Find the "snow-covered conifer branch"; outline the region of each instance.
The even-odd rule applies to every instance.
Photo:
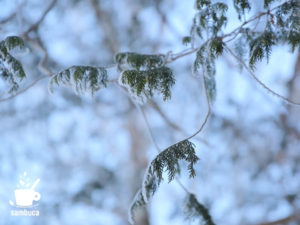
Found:
[[[73,66],[56,74],[51,77],[49,84],[49,89],[52,93],[54,84],[58,85],[64,85],[70,87],[72,87],[75,91],[77,93],[89,92],[93,95],[95,91],[102,87],[106,87],[108,80],[107,72],[104,68],[100,67],[82,66]]]
[[[12,93],[17,91],[19,87],[19,82],[21,82],[26,76],[26,75],[23,68],[21,63],[14,57],[10,54],[10,51],[15,50],[22,50],[24,47],[24,43],[22,39],[16,36],[9,36],[4,40],[0,42],[0,75],[4,80],[8,81],[9,87],[9,93]]]

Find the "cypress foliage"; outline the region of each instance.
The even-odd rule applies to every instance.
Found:
[[[216,71],[215,66],[215,60],[218,56],[222,54],[224,49],[224,44],[221,38],[214,38],[206,44],[204,45],[197,51],[196,58],[193,65],[193,69],[194,73],[202,72],[204,76],[205,84],[208,95],[211,102],[214,102],[216,95],[217,92],[216,87],[215,75]]]
[[[140,206],[144,206],[150,199],[154,195],[160,184],[163,179],[163,174],[166,170],[168,174],[168,182],[171,182],[179,171],[179,160],[183,160],[187,162],[189,171],[190,177],[195,177],[195,172],[194,165],[199,159],[195,153],[195,147],[193,143],[187,140],[185,140],[171,146],[160,153],[152,160],[145,174],[143,184],[141,190],[139,190],[130,208],[129,213],[130,222],[134,223],[134,213],[136,209]]]
[[[277,43],[276,42],[276,37],[270,26],[268,25],[265,31],[257,36],[257,37],[251,40],[250,39],[249,46],[250,53],[249,60],[249,64],[252,69],[254,69],[256,61],[260,61],[264,58],[267,58],[267,60],[269,59],[271,52],[272,46]]]
[[[130,224],[134,224],[134,220],[136,213],[140,208],[145,206],[146,204],[146,203],[142,194],[141,188],[136,194],[130,207],[129,206],[128,216]]]
[[[291,1],[289,1],[282,4],[274,14],[275,16],[271,18],[271,22],[273,26],[277,28],[276,34],[277,34],[279,40],[283,42],[287,43],[292,47],[292,51],[295,51],[296,47],[300,47],[300,12],[299,14],[300,9],[300,5],[299,1],[295,0]]]
[[[196,2],[196,7],[198,11],[194,17],[193,21],[193,25],[191,31],[191,36],[197,35],[200,39],[203,38],[205,32],[207,37],[210,37],[215,36],[220,32],[222,27],[225,25],[227,21],[226,12],[228,10],[228,6],[224,3],[219,2],[212,4],[211,1],[204,1],[200,0]]]
[[[186,45],[190,44],[192,40],[191,36],[186,36],[182,38],[182,42],[185,46]]]
[[[264,7],[267,8],[268,8],[271,3],[275,1],[276,0],[264,0]]]
[[[215,64],[216,59],[224,53],[225,43],[224,37],[231,36],[231,40],[235,40],[234,46],[240,58],[249,61],[250,68],[254,70],[257,62],[265,58],[268,60],[271,54],[272,47],[282,42],[287,43],[291,46],[293,51],[299,46],[300,39],[299,30],[299,5],[296,1],[292,0],[286,2],[272,10],[269,9],[274,0],[264,0],[264,7],[270,10],[260,15],[266,17],[266,25],[264,30],[258,30],[251,28],[251,24],[244,26],[250,22],[244,22],[239,28],[229,35],[223,35],[222,31],[226,24],[228,19],[226,14],[228,7],[224,2],[213,2],[209,0],[196,0],[196,8],[198,11],[194,17],[190,35],[183,38],[181,42],[185,45],[190,45],[194,49],[195,40],[199,40],[201,44],[196,53],[196,57],[193,66],[194,73],[203,73],[206,90],[211,101],[214,101],[216,96],[216,86],[215,75],[216,71]],[[158,155],[150,164],[146,172],[141,190],[138,193],[131,207],[130,217],[133,224],[134,212],[137,206],[144,206],[154,194],[158,187],[162,179],[164,170],[168,172],[168,178],[169,182],[173,180],[176,174],[180,169],[178,159],[185,159],[189,164],[190,176],[195,176],[194,172],[193,165],[198,159],[193,150],[193,144],[188,141],[183,141],[167,149]],[[138,96],[143,95],[152,96],[152,90],[148,86],[147,74],[152,70],[156,72],[164,66],[163,57],[147,55],[140,55],[133,53],[126,53],[116,57],[118,63],[118,67],[122,72],[122,83],[129,86],[131,92]],[[187,199],[186,206],[188,218],[201,218],[204,224],[209,225],[215,225],[206,207],[197,201],[196,197],[191,193]],[[240,20],[245,20],[245,14],[251,10],[251,1],[245,0],[233,0],[233,4]],[[153,87],[154,90],[163,90],[164,88],[159,89],[160,83]],[[168,95],[165,95],[160,91],[165,100]],[[248,52],[248,59],[245,58]]]
[[[121,85],[125,86],[132,95],[134,99],[138,101],[143,102],[147,99],[152,97],[156,93],[161,94],[164,101],[171,98],[171,88],[175,83],[175,79],[173,73],[171,69],[165,66],[165,57],[161,55],[149,55],[133,53],[129,52],[123,53],[118,53],[115,58],[118,68],[121,73],[120,80]]]
[[[215,69],[215,59],[223,53],[224,45],[222,38],[218,37],[223,27],[226,25],[227,21],[226,13],[229,7],[224,3],[219,2],[212,4],[211,1],[200,1],[196,1],[196,7],[199,11],[195,16],[193,21],[193,25],[191,31],[191,36],[195,37],[196,36],[201,40],[205,40],[205,35],[207,39],[197,52],[195,62],[194,60],[193,69],[194,73],[203,73],[208,95],[212,103],[215,100],[217,91],[216,92]]]
[[[211,102],[215,100],[217,91],[215,78],[216,70],[215,65],[216,59],[224,53],[225,43],[232,41],[238,56],[242,62],[248,61],[250,69],[254,70],[257,62],[270,57],[273,46],[283,43],[288,44],[294,52],[300,45],[300,5],[298,0],[288,0],[272,8],[273,3],[281,1],[271,0],[264,0],[264,7],[266,11],[246,20],[246,13],[251,11],[251,0],[233,0],[233,5],[242,24],[230,33],[224,35],[223,30],[228,20],[227,13],[228,8],[227,3],[207,0],[195,0],[195,7],[197,11],[193,19],[193,23],[189,35],[182,39],[183,44],[191,46],[192,52],[197,52],[193,65],[193,73],[203,73],[206,90]],[[172,60],[167,60],[169,54],[161,55],[140,54],[132,52],[121,52],[116,55],[115,59],[120,76],[119,82],[128,89],[135,99],[143,102],[155,94],[161,95],[164,101],[171,98],[171,90],[176,81],[171,69],[165,65],[182,56],[171,57]],[[188,140],[184,140],[166,149],[155,157],[147,168],[141,188],[138,192],[129,210],[129,220],[133,224],[136,210],[146,204],[156,192],[163,178],[163,173],[166,172],[170,183],[180,171],[179,159],[188,162],[188,169],[191,177],[195,176],[194,164],[199,160],[195,153],[195,145]],[[49,83],[49,88],[51,92],[54,85],[64,85],[72,88],[78,93],[88,92],[92,94],[99,89],[106,86],[108,81],[107,70],[102,67],[80,66],[73,66],[52,76]],[[11,51],[24,48],[24,42],[20,37],[11,36],[0,42],[0,76],[10,84],[9,93],[18,90],[19,84],[26,76],[21,63],[11,55]],[[198,202],[194,194],[189,194],[186,203],[187,214],[189,218],[199,217],[207,225],[215,225],[206,207]],[[257,25],[262,17],[264,17],[265,27],[257,30]],[[190,54],[186,52],[181,55]],[[197,41],[197,48],[194,47]]]
[[[56,84],[57,86],[64,85],[70,87],[74,89],[76,93],[81,93],[88,92],[93,95],[96,91],[102,87],[106,87],[108,79],[107,75],[107,71],[102,67],[80,66],[73,66],[56,74],[51,77],[49,84],[49,89],[51,93],[53,90],[53,85]]]
[[[144,187],[146,187],[149,183],[153,182],[152,177],[156,176],[158,185],[159,185],[163,178],[163,173],[165,168],[168,173],[168,181],[170,182],[174,179],[175,175],[178,170],[177,166],[178,164],[178,160],[184,160],[189,163],[188,168],[191,177],[195,176],[194,164],[199,160],[195,153],[195,146],[191,141],[185,140],[174,145],[166,149],[155,157],[150,164],[146,173],[146,178],[144,181]],[[154,185],[150,185],[151,187]]]
[[[195,195],[193,194],[188,194],[185,205],[185,213],[187,218],[189,219],[193,219],[198,218],[204,223],[201,224],[208,225],[215,225],[208,210],[203,204],[199,203]]]
[[[14,36],[9,36],[4,40],[0,42],[0,75],[3,79],[7,81],[9,85],[9,93],[16,92],[19,88],[19,82],[26,78],[26,75],[23,68],[21,63],[15,58],[10,54],[10,51],[15,50],[22,50],[24,47],[24,42],[21,38]]]
[[[171,88],[175,83],[173,75],[172,70],[167,67],[160,67],[162,68],[157,68],[144,71],[132,70],[127,70],[123,72],[121,76],[121,80],[122,84],[129,87],[130,92],[139,97],[143,97],[141,96],[144,95],[148,98],[152,97],[155,91],[163,96],[163,100],[168,100],[171,96]]]
[[[238,19],[239,17],[240,21],[243,14],[244,16],[246,11],[249,12],[251,8],[250,4],[248,0],[235,0],[233,1],[234,5],[234,6],[238,14]]]
[[[240,36],[236,42],[238,44],[242,43],[242,46],[235,48],[237,55],[244,56],[246,51],[248,53],[249,57],[249,66],[253,71],[257,62],[262,60],[265,58],[268,60],[271,54],[272,47],[281,43],[286,43],[290,45],[293,51],[300,46],[300,14],[299,16],[300,6],[297,1],[292,0],[284,3],[278,7],[276,9],[274,12],[266,12],[266,22],[265,29],[261,31],[254,30],[249,28],[243,28],[238,31]],[[267,9],[273,1],[265,1],[264,4]]]
[[[139,54],[131,52],[122,52],[124,53],[120,53],[116,54],[115,59],[118,65],[119,72],[120,71],[129,70],[133,69],[136,70],[147,70],[156,68],[161,67],[165,64],[165,59],[164,55],[155,55]]]

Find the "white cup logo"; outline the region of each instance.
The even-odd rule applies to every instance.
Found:
[[[39,201],[41,197],[40,193],[34,191],[35,187],[37,186],[40,181],[39,177],[32,185],[31,179],[27,176],[27,172],[25,171],[22,176],[21,174],[19,184],[17,184],[17,190],[16,188],[14,192],[15,198],[15,202],[11,200],[9,202],[10,205],[14,207],[23,207],[28,208],[33,207],[38,205],[39,204],[33,205],[33,201]]]
[[[14,191],[16,192],[15,193],[16,205],[25,207],[32,206],[33,201],[38,201],[40,198],[40,193],[35,191],[31,189],[18,189]]]

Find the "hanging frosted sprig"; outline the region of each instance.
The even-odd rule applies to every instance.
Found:
[[[103,87],[106,87],[108,80],[107,72],[105,68],[100,67],[82,66],[73,66],[56,74],[51,77],[49,84],[49,88],[50,92],[53,92],[53,86],[54,84],[58,86],[63,85],[68,87],[72,87],[75,91],[75,92],[80,94],[86,92],[87,92],[93,95],[96,91]]]
[[[7,92],[11,93],[16,92],[19,88],[19,84],[22,80],[26,78],[26,75],[23,68],[21,63],[14,57],[9,53],[13,50],[20,50],[24,49],[24,41],[20,37],[14,36],[9,36],[4,40],[0,42],[0,75],[3,79],[7,81],[9,85],[9,91]]]

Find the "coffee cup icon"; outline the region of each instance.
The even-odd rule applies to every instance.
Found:
[[[15,193],[16,205],[19,206],[25,207],[29,207],[33,205],[33,201],[37,201],[40,200],[40,196],[41,197],[39,192],[35,192],[34,190],[30,189],[18,189],[13,193]]]

